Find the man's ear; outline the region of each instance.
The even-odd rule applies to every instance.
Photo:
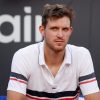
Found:
[[[70,27],[71,34],[73,31],[73,27]]]
[[[44,33],[45,27],[41,25],[39,28],[39,30],[42,36],[44,37],[45,34]]]
[[[70,32],[72,35],[73,29],[73,27],[70,27]]]

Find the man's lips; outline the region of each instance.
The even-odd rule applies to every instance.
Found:
[[[60,40],[55,41],[55,44],[58,45],[63,45],[64,43],[64,41]]]
[[[64,42],[64,40],[55,40],[55,42]]]

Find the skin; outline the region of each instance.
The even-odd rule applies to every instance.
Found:
[[[7,100],[25,100],[25,95],[22,94],[14,91],[9,90],[7,93]]]
[[[52,20],[48,19],[48,23],[47,23],[46,27],[42,26],[41,25],[39,29],[41,33],[44,38],[44,44],[45,42],[44,49],[45,61],[47,65],[54,77],[56,77],[56,75],[63,61],[65,52],[65,47],[68,42],[71,35],[73,29],[72,28],[71,26],[70,28],[70,21],[68,17],[64,17],[60,18],[56,20]],[[25,100],[25,95],[22,94],[17,92],[11,91],[9,90],[7,94],[7,100]],[[100,93],[98,92],[99,93],[95,93],[84,96],[85,100],[100,100]]]
[[[40,33],[41,31],[43,38],[44,36],[44,43],[45,41],[44,49],[45,61],[47,65],[51,71],[54,77],[55,77],[62,63],[64,58],[65,48],[66,44],[67,44],[72,32],[72,27],[70,27],[70,21],[68,17],[64,17],[54,20],[52,20],[48,19],[48,23],[47,23],[46,27],[42,26],[40,26]],[[61,24],[62,23],[64,24]]]
[[[96,92],[98,93],[95,93],[84,96],[85,100],[100,100],[100,92]]]

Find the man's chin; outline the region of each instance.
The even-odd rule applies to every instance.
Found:
[[[55,52],[60,52],[64,50],[66,48],[62,47],[57,47],[53,50],[55,50]]]

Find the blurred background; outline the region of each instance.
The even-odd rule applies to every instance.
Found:
[[[42,39],[41,35],[38,30],[38,27],[41,23],[41,17],[43,5],[47,3],[53,4],[56,3],[60,3],[69,5],[76,10],[76,17],[73,22],[73,26],[74,30],[70,41],[68,42],[70,43],[79,46],[83,46],[89,49],[90,52],[93,60],[95,72],[99,85],[100,88],[100,74],[99,76],[100,70],[100,25],[100,0],[0,0],[0,96],[6,96],[7,92],[6,90],[9,78],[11,66],[11,63],[13,55],[18,49],[28,45],[31,44],[41,41]]]

